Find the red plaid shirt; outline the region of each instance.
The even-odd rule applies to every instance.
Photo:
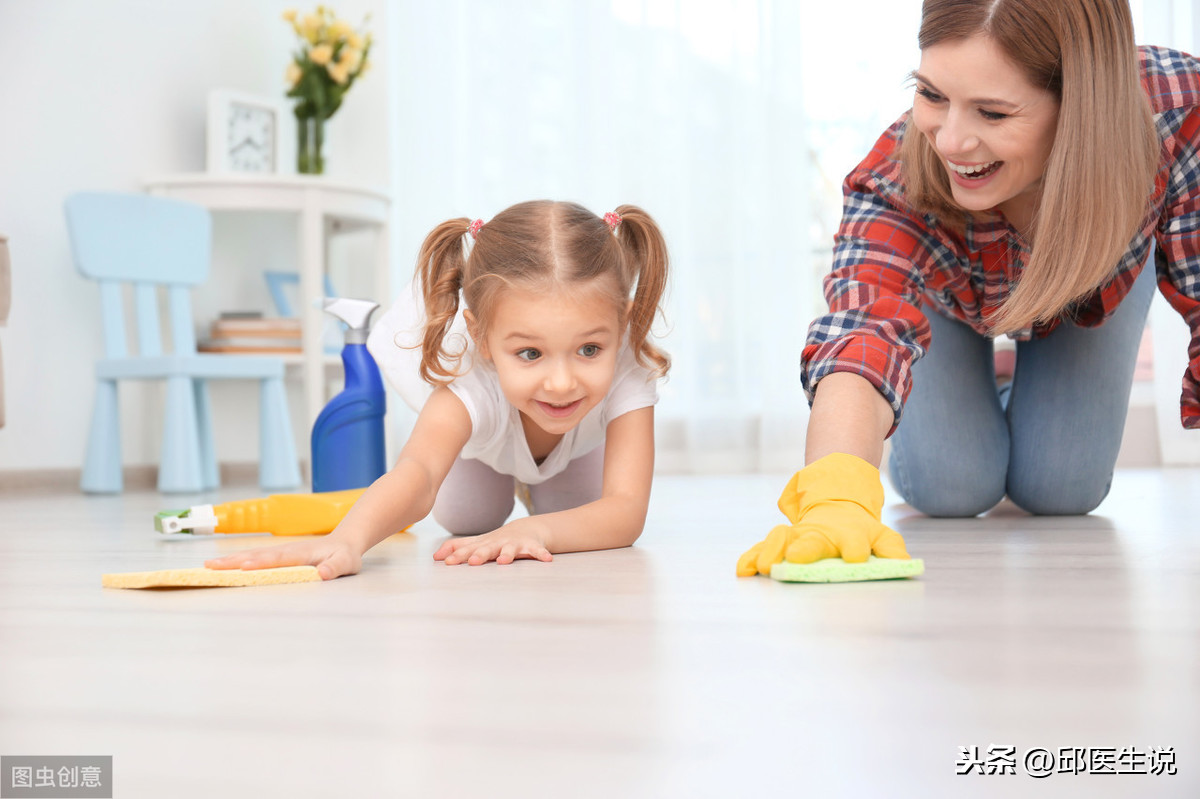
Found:
[[[896,154],[909,116],[907,112],[880,137],[872,151],[844,181],[844,214],[835,240],[833,268],[823,284],[830,311],[812,322],[803,353],[803,383],[811,403],[818,381],[832,372],[849,371],[867,378],[891,404],[895,415],[893,432],[911,387],[911,367],[926,351],[930,342],[929,326],[920,309],[923,298],[942,314],[960,320],[986,336],[987,320],[1008,297],[1013,280],[1019,278],[1030,253],[1028,245],[1001,217],[970,221],[962,234],[947,229],[932,215],[921,215],[907,204]],[[1164,48],[1141,47],[1142,83],[1150,98],[1158,131],[1164,145],[1151,210],[1108,283],[1067,309],[1060,318],[1011,335],[1018,339],[1040,338],[1052,332],[1065,317],[1087,327],[1102,325],[1124,298],[1147,259],[1153,239],[1160,291],[1190,326],[1189,366],[1183,378],[1181,414],[1184,427],[1200,429],[1200,59]]]

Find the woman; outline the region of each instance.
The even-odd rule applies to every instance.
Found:
[[[1184,53],[1135,45],[1127,0],[925,0],[914,103],[845,182],[845,210],[825,291],[830,310],[811,325],[803,359],[803,379],[812,407],[806,449],[807,467],[795,476],[779,502],[793,524],[780,526],[739,559],[738,575],[765,573],[778,561],[808,562],[821,558],[908,557],[900,536],[879,523],[883,495],[878,469],[885,439],[894,433],[889,476],[908,504],[932,516],[975,516],[1005,497],[1033,514],[1083,514],[1097,507],[1108,491],[1121,438],[1138,345],[1155,282],[1193,330],[1189,367],[1183,381],[1183,426],[1200,428],[1200,64]],[[994,377],[992,338],[1004,333],[1018,341],[1012,383],[999,390]]]

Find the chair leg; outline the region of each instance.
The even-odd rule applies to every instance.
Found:
[[[301,483],[285,387],[282,378],[268,378],[260,382],[260,463],[259,480],[261,488],[268,491],[297,488]]]
[[[158,485],[158,491],[165,493],[189,493],[202,491],[203,485],[200,447],[195,396],[192,378],[185,376],[176,376],[167,378],[167,393]]]
[[[202,379],[193,379],[197,423],[198,438],[201,468],[202,488],[207,491],[219,487],[219,472],[215,452],[214,437],[210,396],[207,381]]]
[[[115,380],[98,380],[87,447],[80,484],[81,490],[88,493],[120,493],[123,489],[123,480],[117,383]]]

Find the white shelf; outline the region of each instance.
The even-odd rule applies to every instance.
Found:
[[[283,356],[291,371],[299,371],[304,385],[306,424],[311,426],[325,403],[325,370],[340,363],[340,357],[325,353],[323,313],[313,302],[322,295],[326,266],[327,236],[364,228],[376,229],[375,257],[372,264],[375,300],[385,307],[391,302],[389,252],[390,196],[383,189],[330,180],[322,176],[191,173],[156,176],[143,182],[150,194],[194,202],[215,211],[278,211],[294,213],[299,217],[300,288],[298,305],[301,316],[302,354]]]
[[[289,353],[280,356],[286,366],[290,370],[302,366],[304,362],[302,353]],[[340,354],[335,354],[325,353],[321,361],[327,369],[331,367],[336,368],[341,368],[342,364]]]

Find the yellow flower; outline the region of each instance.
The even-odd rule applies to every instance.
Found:
[[[369,67],[368,59],[373,37],[366,29],[371,14],[366,15],[360,28],[356,29],[327,6],[317,5],[315,11],[308,13],[291,9],[283,12],[283,19],[291,25],[298,38],[299,52],[292,56],[285,72],[289,96],[297,100],[296,111],[330,115],[330,108],[339,105],[345,92]],[[318,69],[325,72],[311,74]]]
[[[362,51],[353,48],[349,46],[345,46],[341,51],[338,62],[350,72],[354,72],[359,66],[362,60]]]
[[[325,65],[329,63],[332,57],[333,51],[332,46],[325,44],[321,44],[312,48],[309,54],[309,58],[314,64],[321,65]]]
[[[306,14],[301,25],[302,31],[302,35],[308,40],[310,44],[316,44],[319,37],[319,31],[323,24],[323,18],[314,14]]]
[[[326,66],[326,69],[331,78],[339,85],[344,84],[348,81],[349,75],[349,71],[345,65],[341,63],[331,63]]]

